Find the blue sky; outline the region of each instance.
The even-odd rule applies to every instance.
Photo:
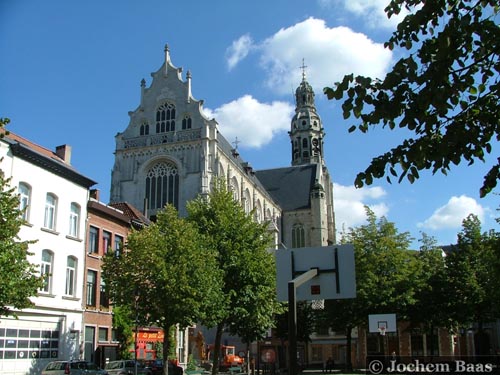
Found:
[[[379,129],[365,134],[347,133],[353,121],[343,119],[339,102],[327,101],[321,88],[331,85],[350,72],[382,78],[399,56],[384,49],[383,44],[398,21],[386,19],[383,10],[386,0],[294,0],[134,1],[0,0],[0,117],[11,118],[10,130],[50,149],[62,144],[70,144],[73,148],[72,163],[80,172],[98,182],[102,201],[108,201],[115,146],[114,136],[128,125],[128,113],[139,105],[141,78],[151,83],[150,73],[157,70],[163,62],[164,46],[168,44],[173,64],[192,74],[192,91],[195,98],[204,100],[204,110],[219,122],[221,130],[229,141],[238,137],[240,154],[258,170],[290,165],[291,155],[288,131],[294,108],[293,92],[301,80],[301,63],[305,61],[307,78],[316,91],[316,104],[326,132],[325,158],[334,182],[337,228],[363,225],[365,217],[363,206],[368,204],[378,216],[385,216],[396,224],[400,231],[409,231],[416,240],[424,232],[433,236],[442,244],[454,243],[464,217],[471,213],[479,215],[485,229],[498,229],[495,219],[499,200],[495,193],[481,200],[478,193],[489,164],[477,163],[470,167],[463,165],[454,169],[446,176],[424,172],[416,183],[388,184],[381,179],[368,188],[354,189],[353,182],[357,172],[363,170],[371,159],[395,145],[406,134]]]

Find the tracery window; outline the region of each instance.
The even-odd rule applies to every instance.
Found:
[[[303,225],[299,224],[297,224],[293,226],[292,231],[292,248],[298,248],[305,247],[305,231]]]
[[[156,133],[162,133],[166,132],[175,131],[175,118],[176,114],[175,105],[168,103],[166,103],[158,108],[156,115]]]
[[[167,162],[160,162],[152,167],[146,174],[146,194],[145,194],[148,204],[148,209],[159,209],[164,208],[167,203],[171,204],[178,208],[179,186],[179,180],[178,169],[174,164]]]
[[[140,133],[141,137],[143,135],[149,135],[149,124],[147,123],[143,123],[144,124],[141,124],[140,129]]]
[[[230,183],[230,191],[232,192],[233,198],[234,200],[238,202],[239,200],[239,191],[238,182],[236,178],[237,177],[232,177]]]
[[[190,116],[188,115],[187,115],[183,118],[182,123],[182,130],[191,129],[192,127],[192,120]]]
[[[251,202],[252,204],[251,199],[250,193],[248,189],[246,189],[243,196],[244,210],[246,214],[250,214],[251,209],[252,211]]]
[[[262,213],[262,209],[261,204],[259,199],[256,204],[255,211],[255,220],[257,223],[261,223],[263,220]]]

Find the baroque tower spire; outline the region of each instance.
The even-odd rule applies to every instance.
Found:
[[[289,133],[291,141],[292,151],[292,165],[300,165],[317,163],[318,164],[323,164],[323,145],[324,131],[321,120],[316,109],[314,99],[315,94],[312,87],[308,82],[306,78],[306,67],[303,59],[301,68],[302,70],[302,80],[295,92],[295,101],[296,103],[295,114],[291,122],[291,129]]]

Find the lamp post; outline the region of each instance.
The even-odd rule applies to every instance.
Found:
[[[137,375],[138,369],[137,364],[138,358],[137,354],[138,344],[138,307],[139,291],[137,287],[136,287],[134,291],[134,296],[135,316],[135,328],[134,349],[134,359],[135,357],[134,366],[134,375]]]

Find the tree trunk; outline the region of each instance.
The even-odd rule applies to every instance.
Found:
[[[217,325],[215,339],[213,350],[213,360],[212,375],[217,375],[219,370],[219,365],[220,359],[219,361],[221,345],[223,329],[224,325],[222,322]]]
[[[351,372],[353,368],[352,363],[351,353],[352,339],[352,327],[347,325],[346,330],[346,354],[345,367],[346,371]]]
[[[168,359],[169,354],[170,342],[170,332],[171,326],[167,326],[163,327],[164,332],[163,347],[162,352],[163,350],[163,361],[164,365],[163,370],[163,375],[168,375],[168,365],[169,357]]]
[[[250,345],[247,341],[246,346],[245,361],[244,366],[245,364],[245,370],[247,374],[250,374]]]

